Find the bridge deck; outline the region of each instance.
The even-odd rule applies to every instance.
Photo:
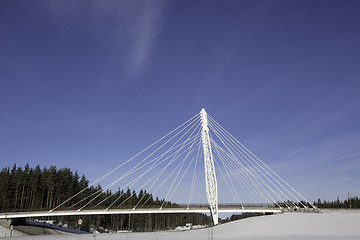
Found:
[[[147,209],[134,209],[136,210],[128,209],[120,209],[98,210],[91,210],[73,211],[75,210],[67,211],[54,211],[52,212],[48,211],[18,212],[14,212],[0,213],[0,219],[28,218],[35,217],[40,217],[63,216],[73,216],[96,215],[101,215],[132,214],[143,214],[160,213],[164,214],[169,213],[209,213],[209,208],[203,208],[188,209],[180,208],[170,208],[162,209],[151,208]],[[218,209],[218,213],[281,213],[281,209],[277,209],[245,208],[247,209],[236,208],[232,209],[228,208]]]

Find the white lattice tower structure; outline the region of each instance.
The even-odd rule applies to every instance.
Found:
[[[202,140],[204,156],[205,175],[206,191],[207,198],[214,225],[218,225],[218,201],[217,184],[215,171],[212,151],[211,148],[209,132],[207,114],[205,109],[201,109],[201,115],[202,133],[201,131],[202,136]]]

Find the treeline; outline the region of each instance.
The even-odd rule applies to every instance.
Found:
[[[231,218],[227,217],[226,219],[221,219],[221,222],[222,224],[225,223],[232,221],[240,220],[246,218],[252,217],[261,216],[265,215],[265,213],[243,213],[241,214],[234,214],[229,217]]]
[[[122,208],[131,209],[136,205],[150,207],[159,207],[163,204],[167,207],[178,207],[178,205],[158,198],[153,198],[152,194],[148,193],[144,190],[141,190],[137,193],[128,189],[118,189],[115,193],[110,190],[102,191],[101,186],[89,186],[89,182],[84,175],[80,176],[77,172],[73,173],[69,168],[58,169],[54,166],[41,169],[40,165],[32,169],[27,163],[24,169],[15,165],[11,168],[3,168],[0,173],[0,208],[1,212],[17,211],[41,211],[50,210],[57,207],[65,201],[71,199],[57,209],[78,209],[84,207],[89,209],[98,208],[104,208],[108,207],[117,200],[111,208]],[[145,215],[120,215],[86,216],[82,217],[84,221],[83,230],[90,230],[91,227],[100,230],[104,229],[119,230],[147,231],[165,229],[170,229],[188,222],[195,224],[206,224],[210,221],[205,214],[147,214]],[[64,222],[76,228],[77,217],[70,217],[58,217],[55,221]],[[92,194],[95,196],[99,195],[96,202],[80,201]]]
[[[360,199],[356,196],[352,197],[348,197],[350,198],[343,200],[345,201],[340,201],[339,197],[338,199],[334,201],[329,201],[323,200],[322,202],[319,198],[317,202],[314,202],[315,205],[320,208],[346,208],[344,209],[351,208],[360,208]]]
[[[0,174],[0,190],[1,194],[0,205],[1,212],[10,211],[22,211],[45,210],[49,210],[61,203],[83,189],[88,187],[88,181],[84,175],[80,177],[77,172],[73,173],[69,168],[64,168],[59,170],[54,166],[41,169],[39,165],[34,168],[30,168],[28,164],[23,168],[17,167],[16,164],[11,168],[3,168]],[[72,203],[77,200],[79,200],[78,196]],[[90,191],[93,190],[89,188]]]
[[[39,165],[34,168],[30,168],[28,164],[23,168],[17,167],[16,164],[11,168],[3,168],[0,174],[0,190],[1,194],[0,205],[1,212],[10,211],[19,211],[50,210],[58,206],[70,198],[72,198],[59,208],[66,209],[72,206],[77,209],[85,206],[92,209],[99,203],[101,203],[97,208],[107,207],[117,200],[114,207],[131,208],[137,204],[155,205],[160,206],[165,200],[153,199],[152,195],[142,190],[138,193],[129,189],[125,190],[119,189],[114,193],[110,190],[102,191],[101,186],[89,186],[89,182],[83,174],[81,178],[77,172],[73,173],[69,168],[58,169],[54,166],[41,169]],[[89,204],[87,203],[92,199],[88,197],[87,201],[80,201],[91,195],[98,196],[97,199]],[[165,202],[166,207],[177,206],[169,202]]]

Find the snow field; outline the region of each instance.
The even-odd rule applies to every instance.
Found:
[[[360,239],[360,216],[359,212],[343,212],[325,211],[325,213],[289,213],[266,216],[248,218],[220,225],[212,228],[178,232],[174,231],[149,232],[139,233],[96,234],[72,235],[54,235],[32,236],[21,236],[11,238],[13,239],[21,239],[25,240],[40,239],[63,240],[62,239],[70,240],[77,239],[101,239],[110,240],[114,239],[139,240],[149,240],[153,239],[164,240],[177,240],[184,239],[188,240],[217,239],[225,240],[246,239],[272,239],[286,239],[290,240],[311,239],[317,240],[324,239],[330,240],[337,239],[341,240],[346,239],[351,240],[356,239]],[[0,230],[3,238],[3,230]]]

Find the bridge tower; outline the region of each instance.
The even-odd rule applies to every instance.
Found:
[[[207,114],[204,108],[200,111],[201,116],[202,132],[202,140],[204,156],[205,176],[206,186],[206,190],[207,198],[214,225],[218,225],[218,203],[217,184],[215,171],[212,151],[211,148],[209,133]]]

